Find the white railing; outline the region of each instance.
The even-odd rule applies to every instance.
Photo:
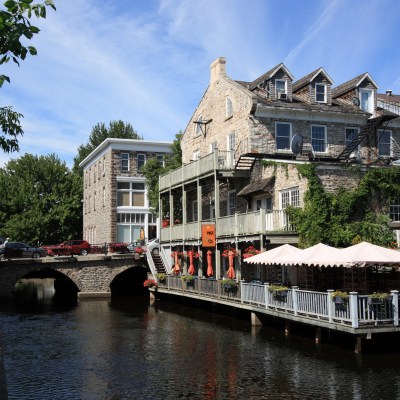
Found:
[[[165,268],[167,273],[169,274],[172,273],[172,267],[170,251],[168,251],[169,254],[167,254],[167,252],[164,247],[162,246],[160,246],[160,255]]]
[[[224,287],[223,282],[214,279],[196,278],[193,285],[189,287],[177,276],[167,276],[167,282],[159,287],[182,292],[189,292],[210,300],[219,298],[236,303],[240,302],[257,308],[257,311],[274,315],[277,310],[282,317],[286,314],[295,315],[298,320],[312,325],[314,320],[322,320],[326,323],[330,323],[355,328],[378,325],[399,326],[399,291],[392,289],[390,297],[379,304],[373,304],[367,295],[359,295],[355,292],[350,292],[348,301],[341,304],[335,304],[332,297],[333,289],[326,292],[318,292],[306,290],[299,290],[296,286],[280,293],[271,289],[268,284],[256,283],[247,283],[243,281],[233,291]]]

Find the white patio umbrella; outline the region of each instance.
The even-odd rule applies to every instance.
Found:
[[[337,262],[347,262],[347,265],[355,265],[359,266],[374,265],[389,265],[400,264],[400,251],[386,248],[366,242],[362,242],[360,243],[341,250]]]
[[[285,244],[275,248],[253,256],[243,260],[245,262],[252,264],[263,264],[267,265],[278,264],[280,258],[287,256],[291,256],[295,257],[295,255],[300,253],[303,251],[289,244]]]

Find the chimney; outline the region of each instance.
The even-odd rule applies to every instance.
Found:
[[[386,94],[387,96],[391,96],[392,94],[392,90],[386,90]]]
[[[226,65],[226,60],[224,57],[220,57],[212,63],[210,67],[211,76],[210,77],[210,85],[214,84],[216,82],[221,78],[219,77],[225,77],[226,75],[226,70],[225,63]]]

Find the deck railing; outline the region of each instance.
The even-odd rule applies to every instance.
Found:
[[[281,315],[288,314],[293,315],[305,323],[312,324],[312,321],[321,320],[329,324],[339,324],[353,328],[357,328],[380,325],[399,326],[399,291],[392,290],[390,296],[378,304],[372,304],[370,298],[366,295],[359,295],[355,292],[350,292],[348,301],[340,304],[334,303],[332,295],[333,291],[321,292],[302,290],[295,287],[282,292],[275,292],[269,285],[258,282],[252,282],[248,283],[241,281],[236,288],[228,287],[224,285],[223,281],[204,278],[195,278],[192,286],[188,284],[178,276],[169,275],[165,282],[159,282],[159,288],[174,291],[196,295],[210,301],[217,298],[237,304],[239,303],[255,307],[261,312],[265,313],[278,311]]]

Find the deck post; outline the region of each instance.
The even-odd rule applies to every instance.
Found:
[[[356,335],[355,344],[355,353],[361,353],[362,349],[362,338],[359,334],[357,337]]]
[[[261,326],[262,324],[262,323],[258,316],[255,312],[251,312],[251,325],[254,326]]]
[[[285,322],[285,336],[289,336],[290,332],[290,322],[291,321],[287,320]]]
[[[244,282],[245,282],[243,278],[241,281],[240,279],[240,299],[242,304],[244,303],[243,296],[244,296],[243,292]]]
[[[269,283],[264,283],[265,299],[265,308],[268,309],[269,307],[269,299],[268,295],[269,293],[268,286],[269,288]]]
[[[358,293],[356,292],[350,292],[349,295],[350,315],[351,324],[353,328],[358,328],[359,324],[358,315]]]
[[[334,310],[335,310],[332,299],[332,294],[334,291],[333,289],[329,289],[327,295],[327,307],[329,322],[331,323],[333,322]]]
[[[399,309],[398,305],[399,291],[397,290],[391,290],[392,298],[393,316],[393,322],[394,326],[399,326]]]
[[[292,293],[293,307],[294,315],[298,315],[298,286],[293,286],[292,289]]]

